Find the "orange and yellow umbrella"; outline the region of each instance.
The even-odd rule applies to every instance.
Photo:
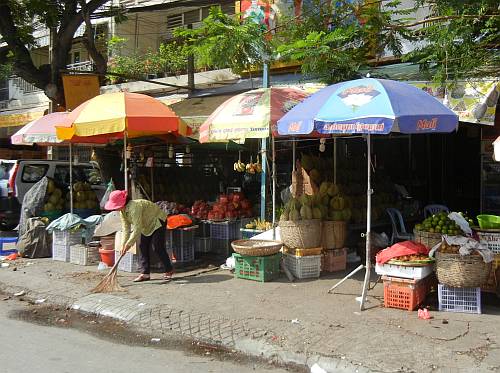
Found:
[[[110,141],[124,137],[133,138],[169,134],[184,136],[190,135],[192,131],[170,108],[155,98],[146,95],[126,92],[119,92],[99,95],[83,103],[76,108],[56,127],[57,137],[62,140],[69,140],[75,137],[108,136]]]

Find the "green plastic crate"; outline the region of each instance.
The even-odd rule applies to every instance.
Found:
[[[281,254],[279,253],[269,256],[256,257],[254,256],[243,256],[233,252],[233,256],[235,260],[235,277],[239,278],[252,280],[262,282],[266,282],[271,281],[279,277],[280,269],[280,262]]]

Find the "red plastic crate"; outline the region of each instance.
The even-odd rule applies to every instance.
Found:
[[[324,251],[321,260],[321,270],[327,272],[331,272],[342,271],[346,269],[347,257],[347,251],[344,247],[343,249],[339,249],[327,250]]]
[[[431,289],[433,276],[429,276],[423,279],[419,280],[399,278],[395,277],[381,276],[384,283],[384,306],[388,308],[394,308],[412,311],[416,309],[422,302],[424,302],[427,295]]]

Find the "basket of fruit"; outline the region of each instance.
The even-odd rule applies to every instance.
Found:
[[[447,286],[459,288],[479,287],[487,282],[491,268],[491,263],[485,263],[482,256],[475,250],[469,255],[461,255],[459,252],[460,247],[456,245],[450,245],[444,239],[435,255],[436,259],[436,272],[439,283]]]
[[[238,240],[231,243],[233,250],[237,253],[244,256],[266,256],[273,255],[279,252],[282,247],[282,243],[278,241],[266,240],[253,240],[246,239],[242,240]]]
[[[450,219],[445,212],[440,212],[440,213],[430,216],[421,223],[415,226],[414,231],[415,241],[421,243],[430,249],[432,248],[441,242],[442,235],[445,234],[454,236],[463,234],[462,230],[456,223],[456,222]],[[460,213],[468,222],[472,222],[464,214]]]

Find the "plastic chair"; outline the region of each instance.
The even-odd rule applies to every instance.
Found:
[[[443,211],[447,213],[449,213],[449,209],[447,206],[438,204],[428,204],[430,205],[426,205],[423,210],[424,214],[424,218],[428,218],[427,217],[438,213]]]
[[[387,208],[386,211],[390,217],[392,228],[392,233],[390,241],[390,245],[393,245],[395,242],[400,241],[413,240],[413,234],[407,232],[406,229],[401,212],[397,209],[393,208]]]

